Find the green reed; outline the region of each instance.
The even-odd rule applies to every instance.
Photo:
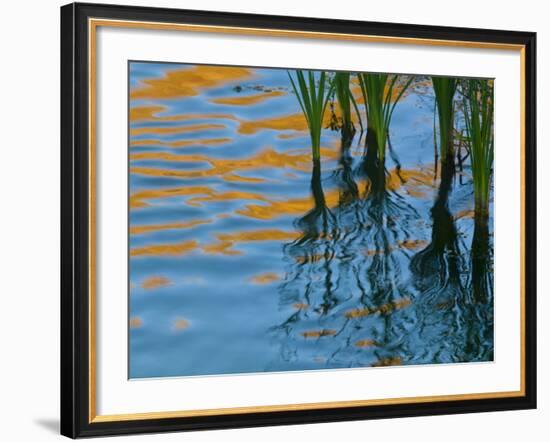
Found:
[[[443,77],[431,77],[435,96],[439,125],[439,146],[442,165],[454,160],[454,142],[453,138],[454,124],[454,97],[457,86],[457,80],[453,78]]]
[[[463,82],[464,107],[464,114],[467,137],[466,144],[470,154],[474,189],[476,218],[486,218],[488,214],[490,185],[493,168],[494,146],[493,123],[494,106],[493,101],[493,86],[491,82],[486,80],[470,79]]]
[[[350,89],[350,82],[351,74],[347,72],[337,72],[332,79],[332,83],[341,113],[342,125],[341,129],[343,138],[352,138],[355,132],[355,127],[352,120],[352,107],[353,107],[358,117],[359,124],[363,130],[360,114],[354,97]]]
[[[402,90],[398,90],[398,86],[399,75],[381,74],[364,73],[358,75],[360,86],[364,101],[367,119],[367,131],[374,132],[378,153],[378,160],[384,161],[386,146],[388,139],[390,122],[394,111],[397,104],[412,81],[413,77],[409,78],[402,86]]]
[[[289,77],[294,91],[307,122],[308,128],[310,133],[312,148],[313,160],[320,161],[320,140],[326,107],[333,88],[333,81],[327,85],[327,73],[320,70],[318,82],[316,80],[314,71],[307,71],[307,82],[303,70],[295,70],[296,82],[295,82],[289,70],[287,72]]]

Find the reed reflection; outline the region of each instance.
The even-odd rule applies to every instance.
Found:
[[[477,361],[491,360],[493,348],[492,263],[489,224],[487,217],[474,218],[474,234],[469,248],[450,208],[450,199],[456,177],[454,156],[448,156],[440,168],[440,177],[431,211],[431,223],[426,240],[416,237],[422,217],[400,192],[389,187],[386,163],[390,157],[395,164],[394,174],[403,181],[399,159],[394,151],[388,158],[379,158],[376,138],[367,131],[364,152],[360,160],[355,163],[350,151],[353,138],[342,135],[338,168],[323,180],[321,163],[313,162],[311,180],[311,194],[316,207],[294,222],[301,236],[284,247],[287,265],[285,282],[279,286],[281,307],[293,306],[295,310],[286,320],[272,329],[280,346],[280,359],[272,364],[276,367],[298,365],[302,367],[314,366],[327,368]],[[335,208],[326,207],[322,182],[338,187],[339,199]]]
[[[493,253],[492,212],[492,88],[470,81],[392,74],[267,69],[139,63],[130,64],[129,172],[130,378],[259,372],[463,361],[492,360]],[[486,169],[472,170],[474,159],[485,158]],[[458,158],[459,176],[453,169]]]
[[[441,165],[441,177],[437,197],[431,210],[432,222],[432,232],[430,244],[411,259],[410,268],[413,275],[412,281],[419,295],[415,307],[421,320],[408,338],[409,345],[421,343],[425,351],[411,355],[411,363],[435,363],[475,361],[492,359],[492,345],[486,345],[492,341],[492,300],[488,294],[489,282],[481,271],[487,271],[490,258],[488,254],[488,223],[483,226],[476,223],[469,257],[467,245],[462,241],[453,216],[449,208],[449,200],[455,179],[454,157],[449,157]]]
[[[327,208],[323,194],[321,165],[314,161],[312,166],[311,193],[316,207],[294,222],[301,233],[300,237],[283,248],[287,263],[286,280],[279,288],[282,306],[294,306],[295,312],[272,330],[276,334],[284,335],[279,362],[307,364],[335,367],[382,365],[396,364],[402,362],[398,352],[407,310],[414,295],[407,287],[403,268],[409,257],[409,247],[416,243],[411,239],[410,224],[420,216],[399,194],[386,188],[385,160],[377,157],[376,139],[367,133],[364,154],[355,165],[349,150],[354,137],[342,136],[340,157],[337,169],[325,179],[329,184],[337,186],[340,196],[337,207]]]

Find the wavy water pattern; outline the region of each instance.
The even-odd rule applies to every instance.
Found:
[[[129,162],[129,331],[130,337],[129,376],[137,378],[488,361],[493,360],[493,234],[492,205],[487,223],[475,223],[472,178],[467,166],[451,177],[434,160],[433,95],[426,89],[427,78],[419,76],[396,107],[390,131],[391,153],[382,167],[370,162],[365,152],[365,135],[357,131],[352,139],[343,139],[326,118],[321,140],[321,162],[313,163],[307,124],[291,89],[286,70],[135,62],[130,63]]]

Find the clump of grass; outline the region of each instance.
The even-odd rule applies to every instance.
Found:
[[[476,219],[482,219],[488,217],[490,184],[493,170],[494,145],[493,124],[494,105],[493,100],[493,85],[491,81],[475,79],[464,80],[463,86],[464,102],[464,114],[467,138],[466,144],[470,154],[474,190]]]
[[[317,82],[314,71],[307,71],[307,83],[306,76],[302,70],[295,70],[296,82],[295,82],[289,70],[287,71],[291,84],[307,122],[308,127],[310,134],[312,147],[313,161],[320,161],[320,140],[326,107],[333,88],[333,81],[327,87],[327,73],[320,70]]]
[[[439,145],[441,162],[444,165],[451,161],[454,161],[454,142],[453,138],[454,124],[454,97],[457,86],[457,81],[455,78],[443,77],[431,77],[434,90],[439,124]]]
[[[355,133],[355,127],[352,120],[352,105],[357,115],[359,123],[361,127],[361,130],[363,130],[360,114],[354,97],[350,89],[350,80],[351,74],[347,72],[337,72],[332,79],[332,83],[341,113],[342,124],[341,129],[342,136],[345,138],[352,138]]]
[[[358,75],[360,86],[364,101],[367,119],[367,131],[374,132],[374,136],[379,160],[383,161],[385,157],[385,152],[388,139],[389,129],[391,120],[395,107],[414,78],[410,77],[402,86],[401,90],[398,91],[398,83],[399,75],[363,73]]]

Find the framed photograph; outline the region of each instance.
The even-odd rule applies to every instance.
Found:
[[[536,408],[536,253],[535,80],[536,38],[535,33],[89,4],[71,4],[61,8],[61,433],[73,437],[288,424]]]

